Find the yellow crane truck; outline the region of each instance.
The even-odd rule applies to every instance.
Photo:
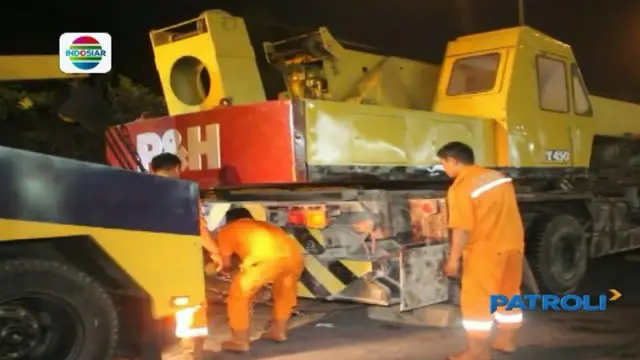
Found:
[[[145,168],[154,155],[168,150],[184,158],[183,177],[199,182],[212,231],[223,222],[225,211],[234,206],[246,206],[254,215],[287,228],[307,252],[307,266],[299,284],[299,296],[326,299],[347,299],[381,305],[399,304],[402,311],[446,300],[448,283],[437,271],[447,240],[445,191],[449,183],[438,165],[436,150],[449,141],[462,141],[473,147],[479,165],[498,169],[513,178],[526,231],[526,256],[543,291],[558,293],[572,292],[582,282],[589,259],[640,247],[640,206],[637,159],[640,106],[589,95],[571,47],[530,27],[518,27],[456,38],[448,44],[442,66],[391,56],[374,54],[341,44],[326,28],[287,40],[263,44],[267,60],[282,73],[287,90],[277,101],[267,101],[250,39],[242,19],[214,9],[181,24],[150,32],[155,61],[171,116],[145,120],[110,129],[110,133],[126,128],[131,136],[120,140],[122,147],[108,150],[108,160],[116,166],[133,168],[132,156],[124,151],[129,143]]]
[[[160,360],[162,348],[174,332],[174,315],[205,303],[202,253],[199,235],[198,188],[192,182],[164,179],[105,166],[29,152],[0,146],[0,317],[0,360],[111,360],[116,351],[149,360]],[[63,79],[75,77],[60,73],[57,56],[1,56],[0,61],[0,81]]]

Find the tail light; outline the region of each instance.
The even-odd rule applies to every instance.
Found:
[[[324,208],[320,208],[318,209],[307,209],[305,212],[305,221],[307,226],[311,228],[323,228],[327,226],[327,219],[326,212]]]
[[[287,220],[288,224],[293,225],[300,226],[304,226],[312,228],[323,228],[327,226],[327,217],[325,208],[321,206],[315,206],[313,207],[293,207],[288,209],[287,214]]]
[[[289,210],[288,215],[288,223],[292,225],[305,225],[305,215],[302,209],[296,208],[294,208]]]

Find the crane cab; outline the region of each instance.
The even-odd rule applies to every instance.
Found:
[[[518,27],[462,37],[448,44],[447,50],[433,107],[436,112],[489,118],[494,120],[493,128],[495,165],[499,167],[588,167],[594,131],[593,109],[585,84],[570,46],[528,27]]]

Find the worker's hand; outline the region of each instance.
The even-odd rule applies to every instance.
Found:
[[[459,273],[460,265],[460,260],[455,258],[449,257],[447,261],[445,262],[443,270],[445,275],[449,277],[457,277]]]
[[[236,272],[234,269],[228,268],[223,268],[217,275],[221,277],[230,280],[235,276]]]
[[[222,271],[223,264],[222,259],[220,255],[216,253],[212,253],[211,252],[210,257],[216,268],[216,272],[219,273]]]

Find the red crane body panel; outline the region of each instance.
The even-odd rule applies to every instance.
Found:
[[[134,163],[129,151],[124,151],[127,139],[137,152],[144,167],[148,169],[151,160],[155,155],[165,152],[176,153],[183,161],[182,177],[197,182],[204,189],[224,185],[236,186],[241,185],[292,183],[305,180],[304,170],[296,172],[292,111],[293,107],[290,101],[270,101],[251,105],[222,107],[206,111],[181,115],[150,119],[142,119],[123,125],[126,129],[115,127],[108,130],[107,162],[113,166],[122,167]]]

